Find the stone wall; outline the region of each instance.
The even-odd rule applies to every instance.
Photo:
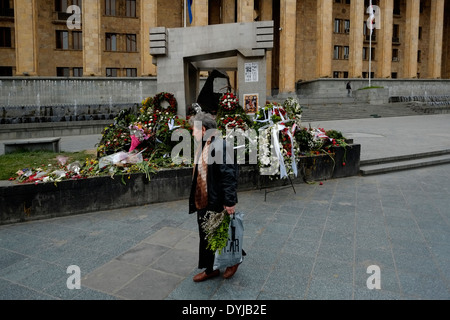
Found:
[[[389,97],[404,96],[442,96],[449,95],[450,89],[450,80],[443,80],[407,79],[371,79],[371,86],[378,86],[389,90]],[[347,97],[346,82],[351,81],[353,91],[369,86],[369,79],[319,79],[314,81],[302,82],[297,85],[297,93],[300,99],[303,98],[317,98],[319,97],[326,98]]]
[[[145,98],[156,94],[156,77],[140,78],[106,78],[102,77],[78,78],[42,77],[0,77],[0,107],[27,106],[33,106],[82,105],[128,103],[140,103]]]
[[[155,203],[188,199],[189,195],[192,176],[192,168],[182,168],[184,169],[162,170],[151,176],[150,181],[142,173],[122,177],[117,176],[113,179],[108,176],[76,180],[68,180],[57,183],[25,184],[13,184],[0,187],[0,225],[42,219],[106,210],[145,205]],[[305,157],[299,161],[297,178],[292,180],[293,184],[353,176],[359,174],[361,145],[349,145],[345,154],[342,147],[336,148],[334,160],[328,155]],[[289,179],[274,180],[267,176],[261,176],[256,165],[241,165],[239,179],[239,192],[249,190],[261,189],[261,201],[263,201],[264,193],[263,189],[270,188],[272,192],[278,187],[289,185]],[[186,201],[186,214],[189,207]]]

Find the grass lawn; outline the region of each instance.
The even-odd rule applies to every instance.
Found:
[[[17,177],[16,171],[26,168],[48,168],[48,165],[56,166],[58,165],[58,161],[56,157],[60,155],[68,157],[67,164],[76,161],[84,162],[88,158],[97,158],[92,153],[87,151],[77,152],[65,152],[57,153],[46,151],[17,151],[17,152],[6,154],[0,156],[0,180],[7,180],[12,177]]]

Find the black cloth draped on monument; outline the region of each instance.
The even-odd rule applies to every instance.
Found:
[[[220,99],[224,92],[214,92],[214,80],[217,78],[222,78],[227,79],[228,86],[227,90],[231,90],[231,87],[228,75],[223,73],[215,68],[210,74],[207,79],[197,99],[197,103],[201,106],[202,110],[207,113],[216,114],[218,110],[218,106]]]

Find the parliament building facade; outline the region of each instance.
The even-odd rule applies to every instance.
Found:
[[[0,0],[0,76],[79,77],[157,77],[157,67],[151,62],[149,29],[153,27],[177,28],[217,24],[274,20],[274,46],[267,56],[268,89],[283,92],[294,92],[299,82],[323,78],[340,78],[423,79],[450,79],[450,0],[373,0],[376,25],[372,33],[368,26],[368,0],[193,0],[191,9],[193,20],[190,24],[184,0]],[[74,11],[67,13],[69,5]]]

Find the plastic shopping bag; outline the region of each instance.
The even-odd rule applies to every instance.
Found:
[[[243,231],[244,233],[243,219],[244,213],[236,212],[232,217],[230,221],[230,225],[228,231],[228,240],[225,248],[222,249],[220,254],[218,249],[215,253],[214,270],[233,266],[242,262],[245,254],[242,248],[243,244]]]

